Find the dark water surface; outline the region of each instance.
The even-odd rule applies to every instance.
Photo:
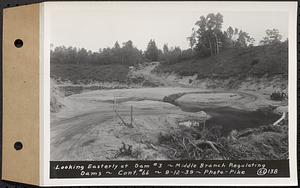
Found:
[[[242,130],[248,128],[255,128],[264,125],[272,124],[278,119],[280,118],[280,115],[274,113],[270,110],[261,109],[254,111],[250,111],[242,110],[230,107],[219,107],[207,108],[203,108],[192,106],[192,107],[186,104],[177,104],[183,111],[190,112],[196,112],[203,111],[212,116],[213,117],[205,122],[208,127],[218,125],[222,127],[222,132],[224,135],[228,134],[232,130]]]

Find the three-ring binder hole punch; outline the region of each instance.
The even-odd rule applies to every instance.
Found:
[[[16,39],[14,43],[15,47],[20,48],[23,46],[23,41],[20,39]]]
[[[22,143],[18,141],[19,142],[15,142],[14,147],[16,151],[17,149],[17,151],[22,149],[23,148],[23,144]]]

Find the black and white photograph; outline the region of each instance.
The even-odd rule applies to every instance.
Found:
[[[51,15],[50,26],[50,77],[51,81],[50,98],[50,161],[114,161],[197,160],[289,160],[289,80],[289,12],[272,9],[261,9],[253,10],[208,7],[195,3],[156,2],[148,3],[137,2],[107,3],[81,3],[63,6],[55,9]]]

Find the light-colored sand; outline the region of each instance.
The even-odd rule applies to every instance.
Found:
[[[179,107],[160,101],[167,95],[188,91],[193,92],[202,90],[181,88],[143,88],[139,89],[105,90],[89,92],[70,96],[65,98],[65,103],[67,107],[63,109],[58,113],[52,114],[51,121],[51,160],[123,160],[119,157],[114,159],[114,157],[123,142],[132,145],[134,149],[139,149],[142,151],[140,159],[164,159],[161,153],[150,146],[156,143],[159,134],[166,132],[177,127],[177,123],[180,119],[189,118],[201,118],[199,113],[189,113],[181,111]],[[127,128],[113,110],[113,97],[114,93],[117,97],[117,112],[125,122],[130,123],[130,113],[131,105],[133,108],[133,124],[134,128]]]
[[[158,87],[156,88],[138,88],[124,89],[102,90],[98,90],[84,93],[70,96],[70,98],[75,99],[82,100],[80,99],[88,100],[101,101],[114,100],[114,95],[117,99],[121,100],[125,98],[147,99],[152,100],[162,100],[164,97],[172,94],[190,92],[197,92],[210,91],[206,89],[193,88],[171,87]]]
[[[240,94],[236,93],[225,93],[221,92],[223,93],[200,93],[194,94],[196,93],[190,94],[188,94],[184,95],[177,100],[180,102],[184,102],[201,103],[217,103],[227,101],[234,101],[242,98],[242,96]]]

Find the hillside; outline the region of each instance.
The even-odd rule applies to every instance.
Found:
[[[129,67],[125,65],[118,64],[106,65],[100,65],[78,64],[65,64],[51,63],[51,67],[50,65],[51,71],[51,78],[55,79],[56,80],[66,81],[70,81],[75,84],[79,84],[82,83],[87,84],[93,82],[118,82],[123,83],[127,81],[127,76],[129,69]]]
[[[287,76],[288,70],[288,47],[287,43],[283,43],[278,45],[266,46],[259,46],[251,47],[244,49],[230,49],[219,54],[215,56],[206,58],[196,58],[191,60],[183,61],[178,63],[172,64],[161,63],[159,67],[157,67],[156,72],[161,73],[175,73],[181,76],[191,76],[197,74],[199,79],[204,78],[221,78],[236,77],[241,78],[249,76],[257,77],[279,75]]]
[[[95,65],[87,63],[81,64],[51,63],[51,78],[59,82],[70,82],[74,84],[109,83],[122,84],[122,88],[127,87],[146,87],[169,86],[188,86],[210,88],[226,88],[233,89],[242,88],[257,91],[261,89],[265,92],[272,93],[277,87],[282,91],[286,92],[288,67],[288,48],[287,43],[282,43],[276,45],[258,46],[240,49],[230,49],[212,57],[204,58],[196,58],[171,64],[160,62],[141,63],[133,67],[126,64],[117,64]]]

